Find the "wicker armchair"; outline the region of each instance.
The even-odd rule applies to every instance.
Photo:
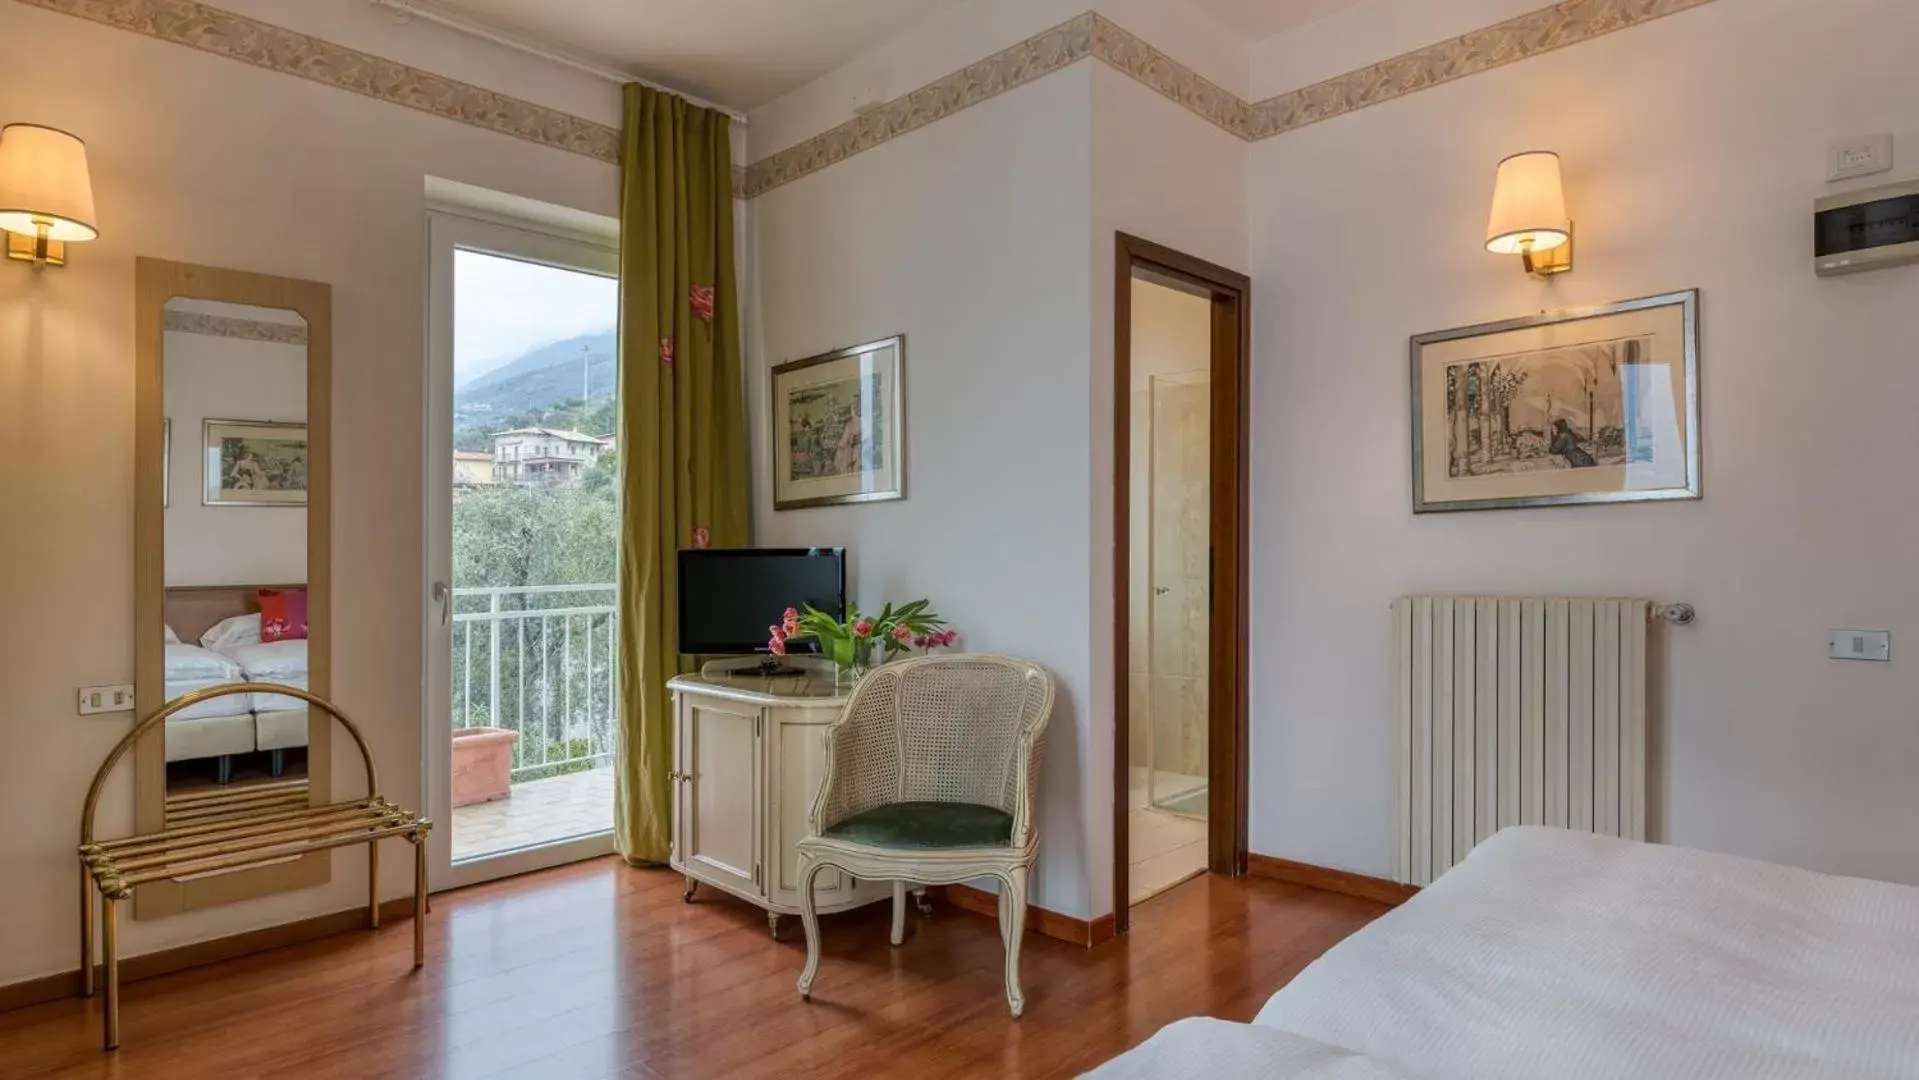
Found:
[[[806,962],[797,987],[808,999],[821,954],[813,881],[829,865],[862,880],[893,880],[892,944],[902,945],[907,885],[951,884],[989,876],[1000,881],[999,919],[1005,953],[1005,990],[1013,1017],[1024,1010],[1018,967],[1026,911],[1027,875],[1037,855],[1038,837],[1033,821],[1043,733],[1052,709],[1055,682],[1048,671],[1028,661],[989,655],[959,655],[915,659],[884,665],[859,684],[840,718],[827,732],[827,769],[809,816],[813,834],[798,843],[802,918],[807,942]]]

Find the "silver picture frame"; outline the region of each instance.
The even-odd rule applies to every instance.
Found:
[[[1700,315],[1700,290],[1693,289],[1603,305],[1544,312],[1520,318],[1413,336],[1410,347],[1412,507],[1414,514],[1701,499]],[[1683,480],[1654,487],[1486,497],[1448,497],[1428,489],[1429,396],[1435,389],[1427,376],[1436,363],[1429,353],[1439,346],[1545,328],[1654,313],[1670,308],[1679,316],[1684,391],[1672,395],[1685,449],[1671,465],[1683,462]],[[1579,454],[1583,465],[1555,470],[1569,476],[1582,467],[1605,467],[1575,440],[1566,452]],[[1555,423],[1565,436],[1577,436],[1560,421],[1551,420],[1553,399],[1548,395],[1547,422],[1539,437],[1552,434]],[[1587,440],[1596,452],[1598,440],[1597,423],[1588,422]],[[1451,383],[1437,387],[1450,410],[1454,401]],[[1625,408],[1621,405],[1620,432],[1607,432],[1625,442]],[[1569,347],[1556,345],[1540,349],[1536,355],[1561,351]],[[1486,360],[1508,360],[1509,355],[1489,351]],[[1447,439],[1457,430],[1448,412]],[[1539,451],[1537,441],[1532,452],[1539,457],[1552,456]],[[1458,367],[1468,361],[1452,360],[1442,362]]]
[[[775,365],[769,372],[769,452],[775,511],[900,500],[906,496],[906,337],[901,334]],[[877,391],[864,399],[879,406],[880,443],[874,455],[878,464],[869,464],[863,440],[859,446],[863,461],[857,477],[852,473],[813,477],[795,477],[796,442],[792,417],[793,391],[807,387],[806,376],[832,364],[849,371],[848,364],[858,365],[858,378],[878,378]],[[853,487],[857,489],[820,493],[820,488]],[[831,385],[817,379],[812,385]],[[870,433],[862,430],[862,440]]]

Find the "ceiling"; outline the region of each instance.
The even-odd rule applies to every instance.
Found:
[[[529,41],[657,82],[712,103],[742,111],[758,107],[836,68],[961,0],[564,0],[432,0],[419,4],[470,19]]]
[[[1365,0],[1191,0],[1195,5],[1219,22],[1247,38],[1257,41],[1319,20],[1344,9],[1356,6]]]

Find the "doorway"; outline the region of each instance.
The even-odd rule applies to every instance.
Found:
[[[1246,412],[1250,326],[1248,277],[1123,233],[1116,245],[1115,370],[1115,906],[1117,929],[1127,929],[1130,907],[1198,874],[1244,874],[1247,848],[1245,639]]]
[[[611,244],[435,210],[429,217],[429,374],[427,390],[426,697],[427,811],[437,825],[429,839],[429,871],[434,889],[455,887],[604,854],[612,850],[617,649],[617,249]]]

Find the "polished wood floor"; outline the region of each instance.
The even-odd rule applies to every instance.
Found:
[[[1169,1021],[1198,1013],[1248,1020],[1264,999],[1324,950],[1387,909],[1371,902],[1262,880],[1196,879],[1135,908],[1132,933],[1092,951],[1029,934],[1025,947],[1026,1016],[1012,1022],[1003,1003],[997,930],[990,919],[943,906],[913,919],[903,948],[888,947],[886,904],[824,919],[825,955],[812,1003],[800,1002],[793,986],[804,954],[796,919],[774,943],[762,912],[709,891],[684,905],[681,877],[662,870],[634,870],[611,858],[436,896],[430,920],[428,966],[410,971],[411,925],[352,933],[126,986],[122,1050],[100,1052],[98,1001],[68,1000],[0,1014],[0,1077],[122,1077],[153,1080],[294,1076],[314,1080],[402,1077],[470,1078],[887,1077],[1069,1077],[1142,1040]]]

